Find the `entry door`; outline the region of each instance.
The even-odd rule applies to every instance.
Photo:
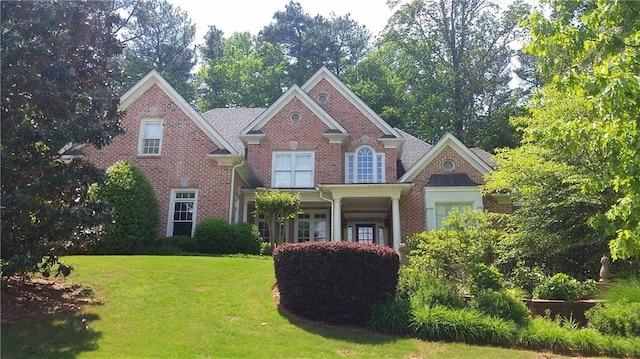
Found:
[[[371,243],[375,243],[375,224],[356,224],[356,241],[359,242]]]

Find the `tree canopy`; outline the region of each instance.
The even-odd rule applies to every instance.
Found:
[[[112,13],[107,3],[54,1],[20,2],[1,2],[2,36],[1,66],[2,120],[1,177],[2,187],[2,276],[33,271],[49,275],[60,255],[85,248],[100,230],[99,225],[109,219],[104,204],[89,199],[87,193],[90,185],[103,179],[104,172],[87,162],[78,160],[65,160],[65,155],[73,146],[84,145],[102,147],[123,131],[118,110],[119,96],[114,89],[121,85],[121,72],[114,61],[122,50],[121,42],[112,35],[120,22],[119,17]],[[67,274],[70,268],[61,265],[57,272]]]

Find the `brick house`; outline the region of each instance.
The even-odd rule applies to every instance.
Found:
[[[121,97],[121,109],[125,111],[123,122],[128,131],[100,150],[84,148],[84,157],[104,169],[119,160],[127,160],[141,168],[153,186],[159,202],[162,224],[160,235],[191,235],[199,221],[213,217],[225,219],[232,223],[241,221],[255,223],[265,238],[269,235],[264,221],[251,215],[256,191],[264,187],[300,193],[303,213],[288,224],[285,233],[287,242],[330,240],[366,241],[391,246],[397,250],[404,238],[416,232],[437,229],[452,207],[510,211],[511,203],[498,197],[482,196],[480,190],[484,175],[492,170],[491,154],[479,149],[470,149],[449,133],[432,146],[387,124],[326,68],[321,68],[302,87],[294,85],[268,108],[218,108],[199,114],[154,70]]]

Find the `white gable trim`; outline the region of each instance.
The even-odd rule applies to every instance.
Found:
[[[470,164],[483,175],[492,171],[492,168],[487,164],[478,156],[453,135],[451,133],[447,133],[428,151],[399,179],[399,182],[408,182],[413,181],[416,176],[448,146],[455,150],[461,157]]]
[[[386,135],[392,135],[399,139],[403,139],[398,132],[389,125],[354,93],[349,88],[324,66],[323,66],[301,87],[305,92],[309,91],[323,79],[327,80],[335,88],[348,100]]]
[[[242,131],[241,136],[249,135],[251,131],[258,131],[276,114],[295,97],[297,98],[307,107],[331,129],[340,131],[342,133],[347,133],[346,130],[314,101],[297,85],[294,85],[286,92]]]
[[[211,125],[207,123],[201,115],[155,70],[152,70],[141,80],[130,89],[121,97],[120,104],[120,109],[125,110],[149,89],[154,85],[156,85],[199,127],[216,145],[220,149],[225,149],[232,153],[238,153],[231,144],[214,129]]]

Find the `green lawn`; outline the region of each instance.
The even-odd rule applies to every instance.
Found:
[[[289,317],[279,312],[271,295],[271,288],[275,280],[271,258],[123,256],[77,256],[64,259],[76,269],[67,281],[89,286],[102,304],[88,306],[82,314],[51,316],[2,325],[2,358],[303,358],[361,357],[366,358],[542,358],[559,357],[527,351],[425,341],[376,334],[365,330],[329,326]]]

